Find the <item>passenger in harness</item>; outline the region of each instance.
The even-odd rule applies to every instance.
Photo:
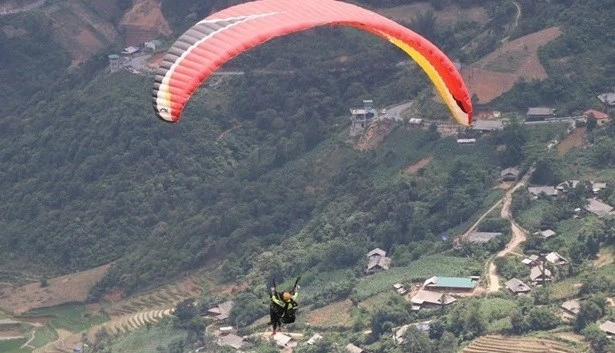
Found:
[[[273,328],[272,335],[276,335],[276,332],[281,331],[282,324],[289,324],[294,322],[296,317],[298,305],[297,301],[299,285],[298,284],[299,279],[298,277],[292,291],[282,292],[278,292],[276,289],[274,280],[270,296],[271,300],[270,307],[270,324]]]

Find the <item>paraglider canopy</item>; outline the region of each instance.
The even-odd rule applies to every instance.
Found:
[[[425,38],[393,21],[373,12],[355,5],[333,0],[259,0],[234,6],[213,14],[202,20],[184,33],[171,47],[165,55],[156,74],[153,92],[154,108],[158,117],[166,122],[178,122],[185,106],[191,95],[215,70],[234,57],[273,38],[323,25],[352,26],[372,33],[391,42],[408,54],[423,68],[454,117],[460,124],[468,126],[472,124],[472,107],[470,95],[457,69],[446,55]]]

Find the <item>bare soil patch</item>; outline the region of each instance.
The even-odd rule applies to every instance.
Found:
[[[331,304],[324,307],[313,310],[308,314],[307,321],[310,325],[319,326],[341,326],[348,325],[350,320],[350,315],[353,305],[349,299]]]
[[[432,158],[430,157],[425,157],[417,162],[405,168],[404,173],[410,175],[417,173],[419,170],[427,166],[430,162]]]
[[[560,142],[557,147],[557,152],[558,156],[562,156],[566,154],[570,150],[573,148],[580,148],[584,146],[584,139],[586,128],[582,127],[583,128],[578,128],[573,131]]]
[[[362,151],[366,151],[371,150],[377,147],[385,138],[389,134],[393,131],[396,125],[389,120],[382,120],[380,121],[375,121],[371,123],[363,135],[361,135],[357,141],[354,146],[356,150]]]
[[[528,80],[547,78],[547,74],[539,59],[537,52],[539,48],[560,36],[562,31],[556,27],[552,27],[514,40],[505,44],[500,48],[473,64],[461,70],[462,75],[471,93],[477,94],[480,103],[487,103],[511,89],[517,80],[521,78]]]
[[[89,291],[104,275],[107,271],[110,265],[105,265],[96,268],[55,278],[48,280],[48,286],[43,288],[39,282],[33,283],[18,287],[11,287],[3,289],[0,295],[0,307],[4,310],[12,313],[16,315],[22,314],[30,310],[37,308],[57,305],[70,302],[82,302],[86,300]]]

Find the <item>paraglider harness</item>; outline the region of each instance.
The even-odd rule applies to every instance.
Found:
[[[275,280],[273,280],[273,287],[271,287],[271,297],[270,309],[271,325],[273,325],[274,330],[282,324],[289,324],[294,322],[298,311],[297,309],[298,305],[295,299],[296,299],[298,294],[297,292],[300,276],[295,282],[293,288],[289,293],[291,294],[291,298],[288,302],[283,300],[283,292],[278,292],[276,288]]]

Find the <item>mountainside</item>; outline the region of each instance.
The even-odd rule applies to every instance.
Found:
[[[499,140],[486,140],[479,146],[460,150],[451,139],[440,139],[435,131],[394,130],[375,151],[360,153],[346,144],[347,109],[371,97],[380,107],[417,98],[420,117],[444,117],[423,74],[413,65],[396,65],[407,57],[382,41],[354,30],[324,28],[275,40],[232,61],[229,66],[247,71],[243,77],[220,78],[219,82],[199,92],[187,108],[188,119],[176,126],[160,125],[152,115],[149,93],[151,77],[133,76],[125,71],[109,74],[104,47],[124,45],[119,27],[130,40],[142,40],[141,35],[168,35],[227,3],[182,1],[88,2],[75,0],[49,3],[27,12],[0,17],[0,60],[7,64],[0,72],[1,80],[15,84],[0,88],[6,103],[0,109],[2,204],[0,243],[4,264],[16,269],[47,266],[51,273],[88,268],[118,261],[96,289],[97,297],[116,286],[128,293],[213,261],[224,261],[225,280],[233,280],[260,266],[253,254],[291,239],[305,239],[335,249],[342,241],[320,228],[340,230],[357,246],[338,267],[356,263],[362,250],[370,246],[394,247],[416,239],[437,242],[441,234],[467,221],[487,193],[501,163],[492,152]],[[550,77],[547,86],[529,82],[534,96],[523,100],[517,88],[493,101],[493,106],[524,112],[530,102],[548,104],[584,91],[562,104],[565,111],[594,104],[589,100],[613,78],[613,63],[607,63],[611,46],[592,47],[581,42],[582,34],[564,20],[574,19],[593,34],[596,42],[612,39],[612,30],[598,31],[613,20],[604,15],[612,5],[597,1],[575,2],[557,18],[541,23],[541,14],[564,6],[559,3],[522,4],[520,13],[514,5],[476,2],[484,7],[468,9],[458,22],[445,26],[450,7],[431,14],[425,2],[404,18],[456,58],[468,61],[468,70],[516,71],[528,78]],[[321,262],[336,252],[331,249],[295,268],[261,269],[257,275],[292,274]],[[538,52],[516,37],[535,32],[537,37],[547,33],[554,42]],[[504,41],[498,53],[471,60],[485,50],[480,43]],[[546,70],[532,76],[520,59],[534,61],[540,59]],[[401,171],[423,159],[431,162],[409,177]],[[574,58],[555,49],[573,47],[577,54]],[[562,92],[561,87],[575,79],[579,85]],[[491,101],[477,88],[478,103]],[[387,140],[407,147],[402,152]],[[586,20],[588,12],[595,14],[595,21]],[[567,78],[560,68],[570,68]],[[456,179],[472,181],[465,186]],[[381,10],[393,14],[395,7]]]

